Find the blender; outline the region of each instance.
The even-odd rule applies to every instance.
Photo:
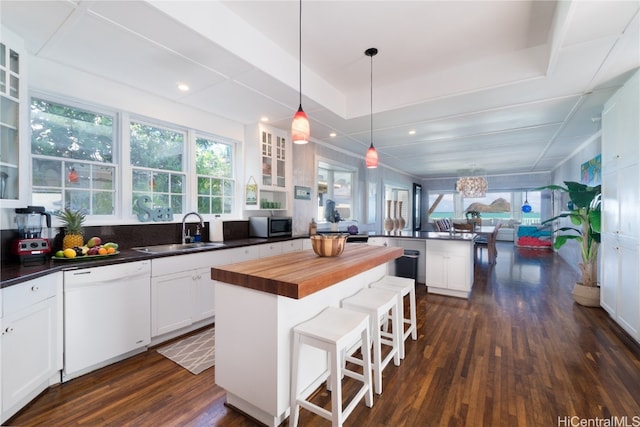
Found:
[[[18,227],[18,237],[13,241],[12,248],[12,252],[20,258],[22,262],[40,260],[44,261],[46,254],[52,251],[48,238],[43,237],[43,228],[42,219],[45,218],[47,228],[51,228],[51,215],[45,211],[45,208],[41,206],[28,206],[27,208],[15,208],[16,216],[15,220]]]

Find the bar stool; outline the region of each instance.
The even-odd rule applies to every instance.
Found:
[[[372,361],[374,376],[374,387],[376,394],[382,394],[382,371],[388,364],[393,357],[395,366],[400,365],[399,348],[400,337],[401,335],[400,330],[401,326],[398,309],[398,298],[395,292],[382,289],[365,288],[350,297],[343,299],[341,304],[343,308],[359,311],[369,314],[373,348],[374,348]],[[388,322],[388,312],[391,311],[392,333],[380,330],[381,325]],[[392,347],[390,351],[384,359],[382,357],[382,344]]]
[[[405,341],[411,334],[412,340],[417,340],[416,302],[415,293],[415,283],[414,279],[388,275],[385,275],[379,280],[371,284],[370,287],[390,290],[396,292],[398,297],[399,316],[403,323],[402,334],[402,338],[400,341],[400,358],[405,359]],[[404,317],[404,298],[409,295],[409,302],[410,310],[409,317]],[[405,331],[404,325],[410,325]]]
[[[300,406],[332,422],[332,427],[341,426],[364,396],[367,407],[372,407],[373,403],[372,389],[369,316],[365,313],[341,308],[329,307],[313,318],[298,325],[293,330],[293,343],[291,371],[290,410],[290,419],[289,426],[297,426]],[[310,385],[302,391],[298,391],[298,378],[300,362],[300,352],[302,345],[308,345],[323,350],[327,353],[327,369]],[[326,379],[328,388],[331,392],[331,412],[306,400]],[[344,375],[364,383],[344,409],[342,405],[342,395],[341,380]],[[354,343],[361,343],[361,365],[363,369],[362,375],[343,366],[343,357],[351,355],[350,349],[357,350],[358,347],[353,347]]]

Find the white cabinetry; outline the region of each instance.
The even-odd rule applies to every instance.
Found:
[[[282,245],[274,243],[270,244],[226,249],[154,259],[152,261],[151,296],[151,334],[154,345],[158,343],[206,325],[212,323],[215,315],[215,281],[211,280],[211,267],[255,259],[260,256],[260,246],[277,246],[278,253],[282,253]]]
[[[293,239],[295,240],[290,240],[281,242],[282,248],[282,253],[284,253],[298,251],[302,250],[303,246],[303,241],[300,239]]]
[[[638,125],[640,114],[640,97],[639,72],[637,71],[623,87],[615,93],[605,105],[602,116],[602,151],[603,163],[602,186],[602,236],[601,259],[601,305],[619,325],[640,343],[640,148],[638,142],[640,138],[640,129]]]
[[[2,413],[1,422],[4,422],[50,385],[60,381],[59,372],[62,368],[62,273],[57,273],[2,289],[2,330],[1,353]]]
[[[473,282],[473,241],[444,240],[428,239],[426,243],[426,283],[429,293],[435,293],[452,296],[468,298]]]
[[[384,237],[369,237],[367,243],[371,245],[380,246],[388,246],[389,242],[388,238]]]
[[[282,244],[279,242],[270,243],[258,245],[259,258],[264,258],[266,257],[278,255],[282,253]]]
[[[292,168],[291,155],[292,157],[291,144],[288,136],[285,132],[260,124],[256,126],[248,126],[245,133],[245,143],[247,148],[245,156],[245,166],[246,174],[245,178],[248,183],[252,176],[258,185],[257,204],[245,206],[250,209],[287,210],[289,204],[291,184]]]
[[[21,143],[25,138],[22,131],[28,128],[28,110],[25,103],[26,97],[26,55],[22,54],[22,42],[3,27],[0,40],[0,197],[3,207],[13,207],[20,206],[24,195],[26,170],[25,165],[27,143]]]
[[[210,278],[210,267],[232,262],[227,250],[218,250],[199,253],[152,259],[151,298],[151,338],[163,336],[162,339],[154,341],[156,343],[184,333],[190,326],[194,329],[212,321],[214,314],[214,283]],[[176,331],[177,333],[170,335],[165,335]]]

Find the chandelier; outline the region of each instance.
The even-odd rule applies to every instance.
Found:
[[[481,176],[468,176],[459,178],[456,184],[456,190],[465,198],[480,198],[485,197],[486,193],[488,189],[488,184],[485,178]]]

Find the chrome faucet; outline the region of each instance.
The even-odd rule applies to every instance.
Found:
[[[204,228],[204,222],[202,216],[196,212],[188,212],[190,213],[185,214],[182,221],[182,244],[186,244],[186,236],[185,232],[186,228],[186,220],[190,215],[194,215],[198,217],[200,221],[200,224],[201,228]]]

